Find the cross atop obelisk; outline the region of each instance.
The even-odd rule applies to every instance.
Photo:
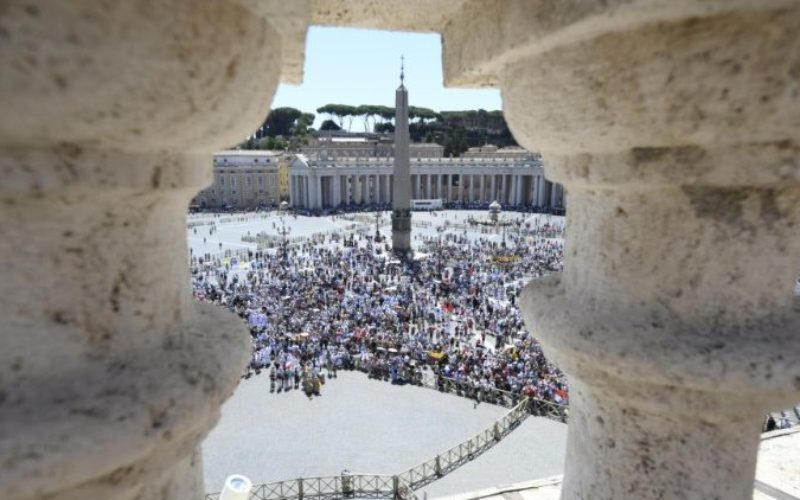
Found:
[[[395,138],[394,145],[393,186],[392,239],[394,252],[399,256],[408,257],[411,253],[411,215],[410,208],[411,188],[409,150],[408,93],[404,86],[404,56],[401,56],[400,85],[396,91]]]

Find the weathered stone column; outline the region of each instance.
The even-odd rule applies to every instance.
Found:
[[[316,171],[312,179],[313,185],[313,196],[314,200],[313,204],[313,208],[318,209],[323,208],[322,183],[322,176]]]
[[[332,191],[332,202],[333,208],[338,208],[341,204],[341,196],[342,192],[341,181],[341,177],[339,174],[335,174],[331,177]]]
[[[240,142],[268,111],[252,103],[269,103],[281,72],[281,37],[274,27],[236,2],[199,1],[121,2],[11,2],[4,2],[0,19],[0,109],[0,204],[0,253],[2,257],[0,382],[0,499],[199,499],[203,494],[198,444],[217,420],[220,405],[236,384],[249,356],[249,338],[240,320],[222,309],[193,302],[189,288],[185,217],[189,200],[211,181],[212,150]]]
[[[542,207],[546,205],[547,196],[546,192],[547,188],[547,182],[544,177],[544,174],[539,176],[539,187],[537,188],[538,192],[536,199],[536,205]]]
[[[569,375],[571,408],[563,499],[751,498],[762,414],[800,400],[800,311],[792,293],[800,252],[800,53],[796,28],[800,23],[800,9],[796,3],[766,2],[709,3],[701,10],[676,11],[644,23],[633,9],[574,32],[509,64],[500,76],[506,118],[522,145],[543,151],[548,177],[569,189],[567,256],[563,275],[532,282],[523,293],[522,307],[528,327],[544,342],[545,353]]]

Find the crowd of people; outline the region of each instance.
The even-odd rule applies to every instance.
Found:
[[[477,398],[495,390],[566,405],[569,399],[565,376],[543,356],[541,347],[523,324],[517,302],[518,293],[529,279],[561,270],[563,263],[563,242],[557,236],[562,229],[554,220],[544,219],[534,227],[519,224],[499,241],[500,228],[485,227],[478,231],[454,230],[423,236],[414,260],[396,259],[385,239],[377,243],[372,233],[335,235],[299,245],[286,245],[268,252],[251,252],[240,260],[204,256],[192,258],[192,279],[195,298],[222,304],[238,314],[249,326],[253,350],[251,362],[244,377],[268,373],[270,390],[276,392],[302,389],[310,396],[319,393],[326,379],[336,378],[338,370],[359,370],[396,384],[434,382],[442,387],[446,380],[474,389],[468,393]]]
[[[314,216],[339,214],[346,213],[356,213],[380,211],[384,211],[393,209],[391,203],[361,203],[359,204],[342,204],[333,209],[329,208],[321,209],[297,208],[297,213]],[[563,208],[553,208],[546,206],[500,204],[504,210],[512,210],[525,213],[542,213],[563,215],[564,211]],[[443,208],[450,210],[475,210],[484,211],[489,208],[490,202],[482,201],[451,201],[443,204]]]

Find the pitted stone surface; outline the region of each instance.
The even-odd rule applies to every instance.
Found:
[[[800,241],[795,230],[800,220],[800,169],[795,138],[800,126],[796,116],[800,81],[792,75],[798,60],[793,26],[800,11],[779,3],[751,3],[749,7],[658,20],[547,47],[506,65],[501,81],[506,115],[517,138],[527,147],[541,149],[548,177],[564,183],[570,197],[564,274],[547,282],[531,282],[523,295],[523,312],[529,327],[539,333],[547,354],[570,376],[571,414],[563,498],[751,498],[761,417],[766,411],[794,403],[800,396],[800,309],[793,292]]]
[[[239,321],[223,311],[191,303],[186,265],[185,214],[190,198],[210,180],[211,152],[237,141],[262,120],[281,73],[281,40],[275,27],[236,2],[193,2],[165,1],[150,3],[59,2],[5,2],[0,9],[0,62],[6,70],[0,85],[0,167],[4,180],[0,189],[0,250],[5,272],[0,284],[0,314],[4,322],[0,360],[0,494],[3,499],[52,498],[194,498],[199,491],[199,468],[193,455],[200,440],[215,422],[221,402],[230,394],[248,357],[247,336]]]

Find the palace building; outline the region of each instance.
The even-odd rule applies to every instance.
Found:
[[[565,208],[565,194],[563,187],[545,179],[541,158],[527,151],[525,155],[467,156],[452,158],[412,157],[410,163],[412,199],[441,199],[445,203],[480,204],[496,201],[508,206],[517,207],[525,206],[558,211]],[[290,198],[292,207],[310,209],[330,209],[342,206],[380,204],[391,204],[393,157],[336,157],[320,155],[308,156],[301,154],[293,158],[290,168]]]
[[[325,131],[310,140],[309,144],[300,148],[300,152],[308,156],[355,157],[392,157],[394,153],[394,139],[392,134],[366,133],[351,133],[339,131]],[[410,158],[435,158],[444,156],[444,146],[434,143],[410,143],[409,148]]]
[[[213,163],[214,180],[212,185],[200,192],[194,200],[193,205],[202,208],[219,208],[228,207],[246,209],[278,205],[280,201],[288,199],[288,172],[291,156],[283,152],[247,150],[232,150],[215,153]]]
[[[199,208],[226,208],[249,209],[274,206],[287,199],[292,207],[312,210],[333,209],[343,206],[388,204],[392,202],[393,168],[393,142],[368,138],[378,134],[359,134],[349,140],[343,136],[330,143],[331,137],[313,141],[314,146],[302,149],[307,153],[293,154],[276,151],[234,150],[215,152],[213,164],[214,175],[213,184],[199,193],[192,204]],[[409,145],[412,199],[441,199],[443,203],[470,204],[484,204],[496,201],[510,207],[528,207],[557,212],[564,211],[565,193],[562,186],[545,179],[540,156],[520,148],[498,148],[492,145],[468,149],[461,157],[448,158],[442,157],[443,147],[437,144],[413,143]],[[349,146],[329,147],[320,144],[344,144]]]

